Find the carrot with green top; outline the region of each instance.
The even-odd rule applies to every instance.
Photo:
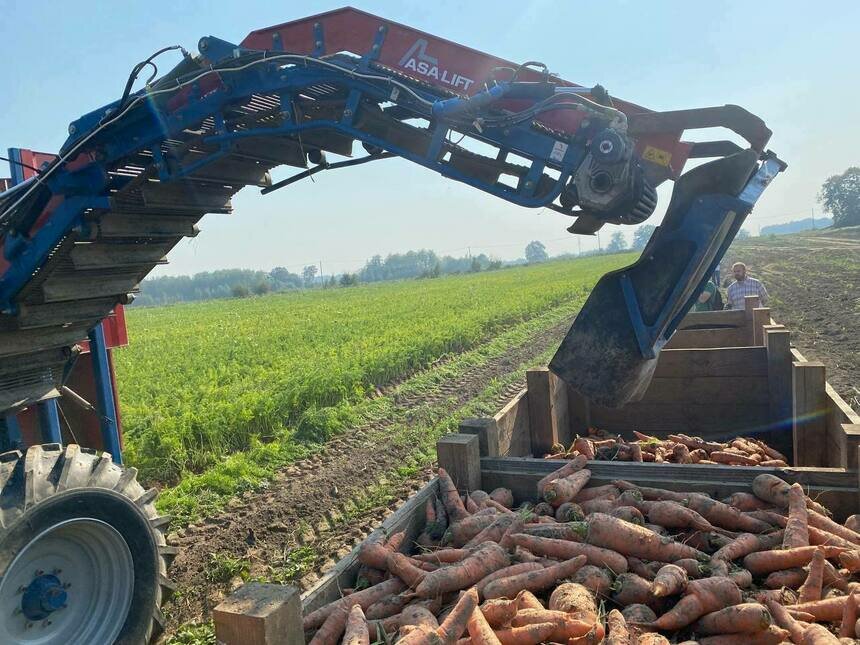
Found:
[[[513,597],[522,590],[527,590],[533,592],[542,591],[554,585],[558,580],[571,576],[586,563],[586,557],[581,555],[555,565],[549,566],[539,570],[527,572],[492,581],[484,589],[485,598]]]
[[[581,506],[574,502],[565,502],[558,507],[555,512],[555,519],[560,522],[579,521],[583,520],[585,515]]]

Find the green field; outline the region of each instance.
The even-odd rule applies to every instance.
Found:
[[[446,278],[378,284],[345,289],[316,290],[238,300],[222,300],[149,309],[132,309],[127,313],[131,345],[116,354],[127,462],[137,467],[144,479],[172,486],[189,475],[220,468],[227,489],[231,473],[225,472],[224,457],[235,453],[254,454],[253,464],[242,464],[243,469],[269,461],[285,462],[302,454],[305,446],[319,443],[352,421],[351,408],[381,386],[426,366],[445,355],[463,351],[515,325],[559,306],[581,303],[599,276],[632,260],[632,254],[564,261]]]

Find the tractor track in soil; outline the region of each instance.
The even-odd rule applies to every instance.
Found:
[[[438,383],[420,393],[404,395],[392,394],[396,421],[377,421],[347,430],[327,442],[320,451],[281,470],[266,489],[246,493],[231,502],[225,511],[181,531],[170,542],[181,549],[169,572],[180,593],[165,606],[168,636],[183,624],[208,620],[212,610],[240,580],[216,584],[206,578],[212,552],[249,561],[251,578],[266,578],[269,564],[281,562],[291,549],[304,546],[312,548],[313,563],[302,577],[292,583],[306,590],[432,476],[432,464],[428,463],[413,477],[393,484],[393,500],[387,505],[350,513],[348,524],[338,523],[349,501],[360,496],[403,463],[416,448],[407,442],[384,442],[385,429],[404,422],[430,425],[468,403],[496,379],[506,376],[561,341],[571,322],[566,319],[532,335],[502,355],[464,369],[455,379]],[[499,391],[496,403],[501,405],[526,386],[524,377]],[[434,405],[442,409],[435,415]],[[382,391],[392,391],[393,385]]]

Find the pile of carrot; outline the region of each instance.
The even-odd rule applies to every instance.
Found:
[[[627,461],[692,464],[732,465],[774,467],[788,467],[787,457],[758,439],[740,437],[724,443],[705,440],[699,437],[693,437],[683,434],[669,434],[665,440],[633,430],[634,439],[629,441],[601,430],[591,428],[587,437],[577,437],[568,448],[561,444],[555,444],[545,459],[571,459],[581,455],[590,460]]]
[[[676,643],[708,645],[833,644],[860,640],[860,516],[852,516],[843,525],[830,518],[826,509],[806,496],[801,486],[764,473],[756,477],[751,492],[738,492],[721,501],[700,493],[663,490],[621,481],[591,487],[587,460],[581,455],[538,482],[535,501],[517,506],[509,489],[460,493],[444,469],[439,469],[439,497],[427,503],[425,530],[409,544],[404,532],[368,540],[359,549],[360,568],[353,588],[342,590],[342,598],[304,615],[304,627],[312,645],[395,643],[406,645],[535,645],[539,643],[633,645]]]

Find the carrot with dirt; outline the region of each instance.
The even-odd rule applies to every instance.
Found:
[[[605,514],[595,513],[587,518],[586,527],[586,542],[598,546],[615,551],[624,555],[664,562],[670,562],[683,558],[693,558],[706,561],[710,558],[704,553],[666,537],[659,536],[646,528],[632,524]]]
[[[344,637],[341,641],[342,645],[370,645],[370,637],[368,625],[363,611],[360,605],[354,605],[351,609],[346,624]]]
[[[581,506],[574,502],[566,502],[555,508],[555,519],[560,522],[581,521],[585,515]]]
[[[799,602],[804,603],[820,600],[822,595],[823,578],[825,559],[823,550],[820,548],[815,552],[809,565],[808,574],[805,581],[798,590]]]
[[[661,607],[663,601],[652,596],[650,592],[651,583],[644,578],[634,573],[627,572],[617,576],[611,588],[611,598],[613,602],[622,607],[634,604],[645,604],[653,609]]]
[[[698,619],[691,628],[695,634],[714,635],[736,633],[754,633],[768,629],[772,623],[772,618],[767,608],[758,603],[742,603],[707,614]]]
[[[497,629],[495,633],[499,641],[504,645],[536,645],[545,641],[554,633],[557,627],[555,623],[540,623],[502,629]]]
[[[559,563],[539,570],[527,572],[492,581],[484,589],[484,594],[487,599],[506,597],[512,597],[522,590],[534,592],[542,591],[554,585],[558,580],[572,576],[586,563],[586,557],[581,555]]]
[[[707,636],[698,640],[698,645],[779,645],[785,642],[789,642],[789,632],[772,624],[768,629],[753,633],[743,633],[725,634],[713,636]]]
[[[627,571],[627,560],[620,554],[611,550],[593,545],[550,538],[546,538],[525,534],[517,534],[512,536],[513,543],[536,555],[559,559],[569,559],[581,555],[585,555],[588,564],[607,568],[616,573],[621,573]]]
[[[543,490],[545,486],[556,479],[561,479],[573,474],[582,469],[587,465],[587,459],[584,455],[579,455],[548,475],[539,480],[537,484],[537,491],[539,499],[543,497]]]
[[[635,490],[639,491],[644,499],[650,501],[675,501],[681,503],[686,501],[691,493],[683,493],[656,488],[639,486],[623,480],[616,480],[611,483],[623,490]]]
[[[796,483],[790,487],[788,497],[789,497],[788,516],[786,521],[783,542],[783,548],[786,549],[797,547],[809,546],[808,515],[804,493],[802,487]]]
[[[496,599],[488,600],[481,604],[480,608],[488,623],[494,628],[498,628],[509,623],[519,609],[518,605],[519,597],[512,599]]]
[[[629,645],[631,639],[631,635],[624,617],[622,613],[617,609],[613,609],[607,615],[606,620],[608,633],[605,641],[605,645]]]
[[[619,519],[641,526],[645,524],[645,518],[638,508],[631,506],[619,506],[610,510],[608,514]]]
[[[631,628],[635,631],[649,628],[647,626],[657,620],[657,616],[651,608],[644,604],[633,604],[625,607],[620,611]]]
[[[543,570],[545,566],[537,562],[517,563],[491,573],[481,580],[475,585],[480,597],[483,597],[485,587],[490,583],[496,580],[533,571]]]
[[[392,595],[382,599],[370,606],[366,611],[366,618],[370,620],[377,620],[382,619],[399,614],[414,599],[412,593],[403,593]]]
[[[807,577],[807,572],[801,568],[791,568],[770,573],[763,582],[763,586],[769,589],[779,589],[785,587],[796,589],[802,585]]]
[[[508,509],[512,509],[514,502],[513,495],[510,489],[502,487],[498,487],[489,493],[489,498]]]
[[[813,556],[818,550],[823,550],[824,558],[834,558],[846,550],[839,547],[821,547],[807,546],[781,550],[752,553],[746,556],[743,561],[745,567],[754,575],[760,576],[776,571],[808,565]]]
[[[766,473],[757,476],[753,481],[752,486],[753,493],[760,499],[781,508],[787,508],[789,505],[789,497],[790,485],[786,482],[778,477]]]
[[[852,551],[848,551],[841,553],[838,557],[840,564],[851,573],[855,573],[860,572],[860,550],[854,550]]]
[[[543,497],[545,501],[556,507],[560,506],[563,502],[573,501],[577,494],[587,483],[591,476],[591,471],[587,469],[583,469],[563,478],[554,480],[545,485],[543,491]]]
[[[573,582],[580,584],[586,588],[597,597],[608,597],[613,581],[611,574],[607,569],[588,564],[582,567],[572,578]]]
[[[613,484],[608,484],[604,485],[585,488],[579,492],[574,501],[581,504],[583,502],[604,497],[611,498],[617,498],[622,492],[618,487]]]
[[[426,574],[421,582],[415,589],[418,596],[424,598],[429,598],[470,587],[494,571],[510,565],[510,560],[507,554],[498,544],[491,542],[485,542],[469,556],[460,562]]]
[[[399,553],[390,553],[386,562],[386,569],[399,578],[411,588],[417,587],[423,579],[427,573],[415,565],[413,561],[406,555]]]
[[[786,606],[788,610],[806,613],[814,616],[817,621],[824,622],[836,622],[840,620],[845,608],[845,604],[850,596],[838,596],[811,602],[794,604]]]
[[[794,619],[786,608],[774,601],[768,600],[767,605],[777,625],[788,631],[793,642],[799,645],[820,645],[839,644],[839,640],[823,626],[816,623],[809,624],[800,622]]]
[[[772,528],[768,523],[745,515],[736,509],[728,505],[701,494],[692,494],[687,501],[687,507],[703,517],[714,526],[733,531],[740,531],[757,534],[766,532]]]
[[[826,531],[844,539],[860,547],[860,533],[853,531],[823,515],[815,510],[809,509],[808,514],[808,519],[809,525],[821,530]]]
[[[657,572],[662,565],[660,562],[646,562],[638,558],[628,555],[627,560],[629,571],[649,581],[649,586],[650,588],[650,583],[656,576]]]
[[[587,438],[577,436],[571,446],[570,452],[578,452],[588,460],[595,460],[595,443]]]
[[[577,522],[569,523],[552,523],[526,524],[523,526],[522,533],[531,536],[577,542],[582,542],[583,538],[580,533],[580,528],[581,524]]]
[[[452,610],[436,630],[435,633],[440,639],[443,644],[451,644],[456,642],[466,629],[468,621],[474,612],[478,604],[478,597],[477,590],[473,587],[468,590],[462,592],[457,602]]]
[[[842,638],[850,638],[855,636],[855,627],[858,621],[858,614],[860,614],[860,594],[851,594],[845,605],[838,634]]]
[[[704,531],[712,531],[714,526],[698,513],[676,502],[668,501],[657,501],[643,502],[642,507],[651,523],[657,524],[668,529],[685,529],[689,528]]]
[[[472,645],[500,645],[500,641],[496,636],[492,628],[486,619],[480,608],[476,607],[473,612],[467,623],[467,629]]]
[[[438,470],[439,489],[441,498],[448,516],[451,522],[457,522],[470,516],[464,505],[462,500],[453,481],[446,471],[441,466]]]
[[[676,631],[691,624],[703,615],[714,612],[729,606],[740,604],[742,600],[740,590],[730,579],[723,577],[712,577],[699,580],[694,580],[689,582],[685,593],[674,607],[649,624],[658,629],[668,631]]]
[[[548,603],[548,609],[563,612],[586,622],[596,622],[598,615],[598,610],[594,596],[585,587],[578,583],[568,582],[560,585],[551,593]]]
[[[458,547],[463,546],[482,531],[494,523],[499,516],[495,513],[493,514],[477,514],[461,520],[450,525],[445,535],[446,540]]]
[[[783,539],[782,531],[766,535],[757,535],[746,533],[740,535],[729,543],[716,551],[711,557],[712,560],[722,560],[728,562],[742,558],[750,554],[768,550],[780,545]]]
[[[518,612],[511,622],[511,627],[519,627],[532,624],[552,623],[556,624],[556,630],[550,635],[549,640],[556,642],[566,642],[570,639],[577,638],[587,635],[594,626],[594,622],[580,620],[565,612],[545,609],[525,609]]]
[[[674,564],[667,564],[660,568],[650,586],[650,594],[656,597],[665,597],[680,594],[686,589],[688,582],[687,572],[680,567]]]
[[[404,591],[407,586],[398,578],[392,578],[379,584],[360,591],[355,592],[346,597],[334,601],[306,615],[303,619],[303,627],[306,632],[320,627],[327,618],[338,609],[343,609],[343,620],[340,630],[335,638],[339,637],[345,625],[348,611],[354,604],[359,604],[364,611],[373,604],[386,597]]]
[[[733,452],[725,451],[712,451],[709,456],[711,461],[721,464],[753,466],[758,465],[759,461],[753,458]]]
[[[461,549],[447,548],[434,551],[417,554],[411,557],[414,560],[439,564],[448,564],[458,562],[462,560],[471,554],[472,550],[460,548]]]
[[[488,526],[468,541],[462,548],[471,548],[488,541],[499,542],[507,530],[514,522],[519,517],[515,514],[496,515],[496,519]]]
[[[723,502],[742,512],[746,512],[758,510],[764,510],[774,507],[770,503],[760,499],[755,494],[744,492],[736,492],[727,497]]]

